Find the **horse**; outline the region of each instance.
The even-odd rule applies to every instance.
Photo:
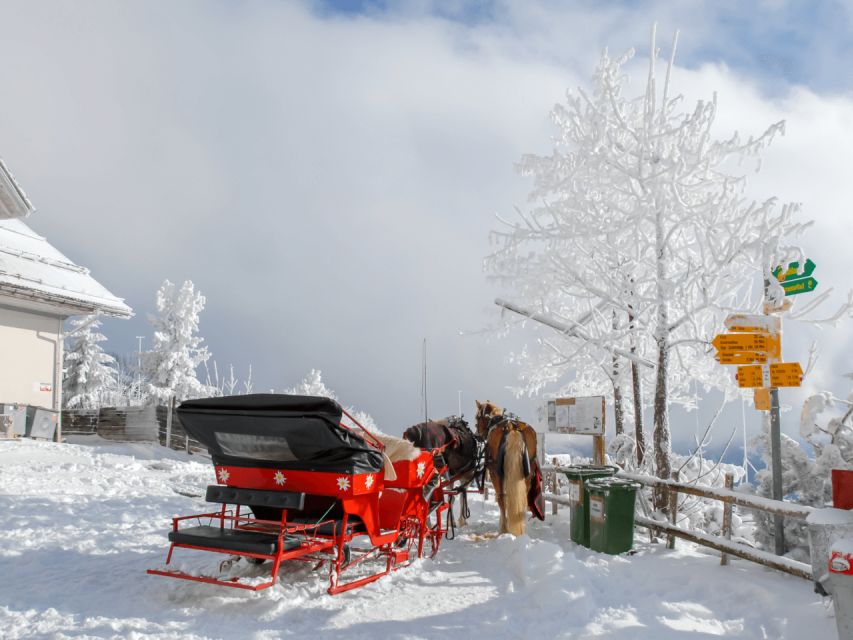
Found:
[[[443,419],[432,420],[409,427],[403,434],[404,439],[423,449],[433,449],[445,447],[442,455],[447,464],[450,495],[460,494],[462,500],[458,525],[465,526],[469,513],[466,488],[482,473],[482,460],[479,447],[475,435],[470,429],[467,422],[461,417],[451,416]],[[448,516],[452,519],[452,508]]]
[[[476,423],[478,436],[485,444],[485,465],[495,490],[500,513],[500,533],[524,535],[526,522],[525,513],[529,508],[535,517],[544,521],[544,506],[541,493],[541,473],[536,456],[537,446],[536,432],[531,426],[521,421],[490,401],[482,403],[477,401]]]

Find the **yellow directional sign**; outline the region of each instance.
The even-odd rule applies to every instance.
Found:
[[[803,371],[801,365],[797,362],[789,363],[774,363],[769,365],[770,383],[771,387],[797,387],[801,386]]]
[[[758,388],[766,386],[763,365],[752,365],[748,366],[738,366],[736,377],[739,388]]]
[[[726,317],[724,324],[729,331],[734,332],[743,332],[747,333],[752,332],[778,334],[781,330],[781,321],[779,317],[765,315],[737,313]]]
[[[730,334],[718,334],[711,343],[718,351],[719,355],[752,353],[765,354],[773,358],[781,357],[781,339],[779,334],[755,333],[734,333]]]
[[[771,409],[770,390],[767,388],[756,388],[754,391],[754,401],[755,409],[764,411],[768,411]]]
[[[720,364],[727,365],[739,365],[762,364],[768,362],[768,355],[754,352],[748,353],[719,353],[715,358]]]
[[[736,377],[740,388],[774,387],[800,387],[803,373],[800,363],[774,363],[762,365],[739,366]]]

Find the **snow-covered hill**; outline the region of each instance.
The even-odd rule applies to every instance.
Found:
[[[368,639],[395,638],[598,638],[653,639],[714,637],[816,639],[835,637],[834,621],[808,582],[734,560],[732,567],[719,567],[719,559],[680,542],[676,552],[639,542],[636,556],[611,558],[569,543],[565,509],[556,519],[532,523],[529,536],[492,538],[498,518],[495,504],[472,500],[472,524],[455,540],[446,542],[435,561],[424,560],[362,589],[332,597],[325,594],[327,579],[302,567],[286,571],[281,585],[257,594],[150,576],[144,570],[163,563],[167,546],[165,537],[170,516],[188,513],[205,505],[200,499],[189,497],[215,481],[210,463],[154,446],[111,444],[93,437],[68,444],[25,441],[0,442],[0,625],[2,638],[276,638],[280,637]]]

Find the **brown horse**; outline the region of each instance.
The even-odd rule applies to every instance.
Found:
[[[459,525],[464,526],[469,515],[466,489],[479,475],[482,470],[477,441],[467,422],[461,417],[452,416],[444,419],[432,420],[409,427],[404,433],[402,437],[418,447],[428,449],[445,448],[442,455],[447,465],[449,480],[448,493],[452,496],[461,495],[461,503]],[[448,514],[452,517],[452,511]]]
[[[533,428],[513,416],[507,415],[503,409],[489,401],[483,403],[477,402],[476,422],[478,435],[485,443],[485,465],[495,490],[500,513],[500,533],[524,534],[528,506],[536,517],[544,519],[541,498],[541,475],[536,458],[537,444],[536,432]]]

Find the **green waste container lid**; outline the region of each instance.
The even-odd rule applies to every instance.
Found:
[[[606,477],[604,478],[598,478],[590,480],[586,485],[587,490],[591,492],[597,492],[606,493],[610,491],[623,491],[636,490],[641,488],[641,484],[635,481],[614,477]]]
[[[583,464],[581,465],[573,465],[564,469],[564,471],[567,475],[580,477],[589,476],[593,476],[612,475],[619,471],[618,467],[607,465],[601,465]]]

